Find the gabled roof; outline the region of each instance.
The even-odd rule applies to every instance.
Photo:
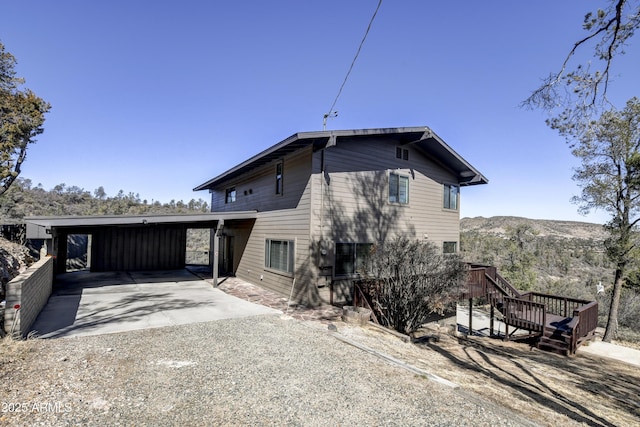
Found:
[[[337,144],[340,139],[368,138],[378,136],[387,136],[394,139],[401,145],[414,145],[430,157],[457,174],[460,185],[488,184],[488,179],[451,148],[428,127],[404,127],[398,128],[361,129],[357,130],[339,130],[308,132],[298,132],[256,155],[221,174],[194,188],[194,191],[209,189],[213,188],[224,182],[309,145],[320,148]]]

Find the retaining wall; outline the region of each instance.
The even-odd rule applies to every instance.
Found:
[[[5,332],[10,333],[13,327],[14,335],[25,336],[30,330],[30,328],[47,301],[52,292],[53,272],[54,259],[51,257],[46,257],[35,263],[25,271],[16,277],[7,284],[5,313],[4,314],[4,326]],[[14,324],[18,311],[14,307],[20,305],[19,313],[15,325]]]

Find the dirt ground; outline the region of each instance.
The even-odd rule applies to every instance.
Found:
[[[404,342],[399,338],[372,326],[360,328],[344,324],[337,331],[348,337],[413,365],[423,370],[459,384],[463,391],[470,391],[502,405],[543,425],[552,426],[636,426],[640,424],[640,369],[624,363],[581,354],[570,358],[538,350],[525,344],[478,337],[457,337],[436,327],[424,333],[434,338],[413,344]]]
[[[479,396],[514,411],[541,425],[552,426],[640,426],[640,369],[624,363],[582,354],[570,358],[541,351],[524,344],[474,337],[456,337],[436,328],[426,331],[427,336],[434,337],[419,343],[407,343],[390,333],[373,326],[361,327],[335,320],[336,332],[351,340],[459,385],[459,392],[474,400]],[[0,365],[9,370],[39,351],[39,340],[16,341],[4,338],[0,343]],[[306,321],[318,328],[327,329],[327,324],[316,321]]]
[[[584,354],[580,354],[571,358],[542,351],[524,344],[479,337],[455,337],[450,327],[439,327],[436,322],[420,333],[438,338],[417,344],[407,343],[394,335],[374,326],[359,327],[340,321],[340,310],[333,308],[324,311],[295,309],[291,314],[295,318],[323,327],[332,322],[337,328],[337,332],[368,347],[460,385],[463,392],[469,391],[513,410],[542,425],[553,426],[640,426],[640,369],[624,363]],[[267,291],[244,282],[231,280],[220,288],[238,297],[286,311],[286,300]]]

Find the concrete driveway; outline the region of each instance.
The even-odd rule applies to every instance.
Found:
[[[58,275],[54,284],[54,290],[46,305],[30,329],[37,331],[39,337],[45,338],[96,335],[142,329],[211,321],[265,314],[276,314],[280,311],[245,301],[222,292],[187,270],[140,272],[115,272],[93,273],[82,271]]]

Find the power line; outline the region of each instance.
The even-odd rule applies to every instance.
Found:
[[[334,111],[334,108],[337,102],[348,79],[361,50],[368,35],[374,20],[382,3],[382,0],[379,0],[378,4],[372,16],[365,33],[362,39],[355,55],[352,61],[347,73],[331,106],[328,112],[324,114],[323,119],[323,129],[326,129],[326,122],[328,118],[337,116],[337,111]]]

